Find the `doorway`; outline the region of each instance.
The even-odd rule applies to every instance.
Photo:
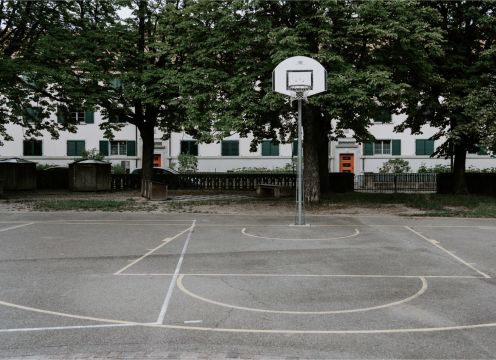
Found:
[[[161,154],[154,154],[153,159],[153,167],[160,167],[162,166],[161,159]]]
[[[354,154],[340,154],[339,157],[339,172],[348,173],[354,173]]]

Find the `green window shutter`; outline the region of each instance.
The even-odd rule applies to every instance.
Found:
[[[262,156],[269,156],[271,155],[270,148],[270,141],[266,140],[262,141]]]
[[[99,143],[99,151],[102,155],[107,156],[109,155],[109,142],[106,140],[101,140]]]
[[[32,142],[28,140],[24,140],[23,143],[23,155],[26,156],[32,155]]]
[[[364,143],[363,146],[363,151],[365,156],[372,156],[374,153],[374,143]]]
[[[275,144],[271,143],[271,152],[272,156],[279,156],[279,144]]]
[[[63,110],[59,107],[58,106],[56,115],[57,117],[57,122],[61,124],[63,124],[65,123],[65,119],[63,114]]]
[[[93,124],[94,122],[94,112],[90,111],[85,111],[84,114],[84,120],[86,124]]]
[[[482,156],[487,155],[488,155],[488,154],[487,150],[483,147],[480,147],[478,152],[477,154]]]
[[[221,146],[221,155],[224,156],[239,156],[239,142],[236,140],[225,140],[227,141],[222,141]]]
[[[292,144],[292,156],[298,156],[298,141],[296,140],[294,140]]]
[[[187,154],[189,151],[189,146],[187,145],[189,145],[187,141],[181,141],[180,146],[180,154]]]
[[[392,155],[401,155],[401,140],[392,140]]]
[[[425,149],[425,155],[429,155],[429,156],[433,154],[434,152],[434,140],[425,140],[425,146],[424,151]]]
[[[27,107],[25,108],[24,109],[24,119],[28,122],[39,122],[40,120],[40,113],[41,111],[39,107]]]
[[[425,140],[420,139],[416,139],[415,143],[416,147],[415,155],[426,155],[425,152],[425,148],[424,144]]]
[[[77,156],[76,153],[76,141],[67,140],[67,156]]]
[[[136,141],[127,141],[127,156],[136,156]]]

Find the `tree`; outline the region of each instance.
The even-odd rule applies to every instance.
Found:
[[[434,9],[438,15],[431,24],[442,29],[443,33],[442,52],[424,62],[420,67],[415,63],[406,63],[404,69],[396,72],[397,78],[408,84],[410,88],[406,95],[407,100],[402,111],[409,115],[406,121],[398,130],[410,127],[413,133],[420,133],[421,126],[429,121],[431,126],[440,128],[435,138],[446,136],[446,142],[436,151],[435,155],[446,156],[454,155],[454,164],[453,169],[455,193],[466,193],[465,171],[466,155],[467,151],[476,151],[484,141],[491,143],[491,133],[494,134],[494,120],[489,115],[491,106],[489,102],[493,100],[493,85],[489,84],[495,75],[494,58],[490,67],[490,53],[496,43],[496,22],[494,17],[496,1],[448,1],[439,2],[420,3],[420,6]]]
[[[113,132],[129,122],[137,127],[143,140],[142,163],[144,181],[152,178],[154,134],[156,126],[167,133],[181,129],[180,122],[181,118],[176,105],[178,90],[174,83],[175,63],[181,55],[167,45],[167,39],[178,34],[174,32],[158,34],[157,30],[164,15],[162,1],[140,0],[101,1],[79,0],[69,3],[59,23],[55,20],[18,59],[30,59],[14,69],[16,88],[4,89],[6,94],[5,113],[13,109],[8,118],[14,124],[25,106],[32,102],[37,102],[40,109],[37,115],[39,120],[35,130],[48,129],[55,137],[60,129],[75,130],[75,124],[71,124],[68,114],[73,109],[101,109],[107,121],[101,125],[106,137],[113,138]],[[133,10],[133,16],[127,19],[120,19],[116,13],[120,6],[127,6]],[[65,119],[63,127],[48,119],[49,115],[55,112]],[[15,103],[24,97],[23,106],[16,108]],[[169,22],[173,28],[174,19]]]
[[[271,72],[278,63],[288,57],[298,55],[310,56],[321,62],[328,71],[328,92],[310,99],[304,106],[304,141],[305,199],[312,202],[319,201],[321,187],[328,179],[328,140],[343,136],[343,129],[353,129],[358,142],[369,139],[368,127],[382,110],[392,111],[403,99],[408,86],[394,78],[389,51],[410,51],[406,57],[424,59],[429,52],[437,50],[438,32],[428,24],[434,12],[413,2],[338,2],[329,0],[300,2],[290,1],[267,2],[263,1],[236,2],[212,1],[190,1],[181,26],[186,35],[175,39],[182,53],[187,54],[188,60],[178,74],[184,101],[183,106],[189,120],[201,126],[195,128],[197,139],[215,140],[210,133],[214,128],[217,138],[236,132],[245,135],[251,132],[255,137],[251,148],[255,148],[262,139],[271,139],[275,142],[290,142],[296,137],[295,107],[291,108],[282,96],[271,92]],[[201,121],[206,115],[212,122]]]

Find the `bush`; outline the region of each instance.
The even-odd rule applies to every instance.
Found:
[[[179,164],[178,171],[181,173],[192,173],[197,171],[198,163],[197,157],[195,155],[187,154],[179,154],[178,159]]]
[[[97,160],[101,161],[105,159],[103,158],[106,157],[95,148],[92,149],[83,151],[82,155],[81,156],[81,160]]]
[[[382,167],[379,169],[379,173],[394,173],[398,174],[403,173],[409,173],[411,170],[411,168],[408,161],[401,159],[391,159],[383,163]]]
[[[116,165],[112,165],[112,173],[115,174],[126,174],[126,170],[125,166],[118,164],[114,164]]]
[[[444,165],[438,164],[432,167],[428,167],[423,163],[422,163],[417,172],[420,173],[450,173],[452,168],[448,165]]]

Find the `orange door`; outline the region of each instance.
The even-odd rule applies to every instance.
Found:
[[[339,161],[339,170],[340,172],[349,173],[354,173],[354,154],[340,154]]]
[[[162,165],[161,160],[161,154],[154,154],[153,161],[153,167],[159,167],[159,169]]]

